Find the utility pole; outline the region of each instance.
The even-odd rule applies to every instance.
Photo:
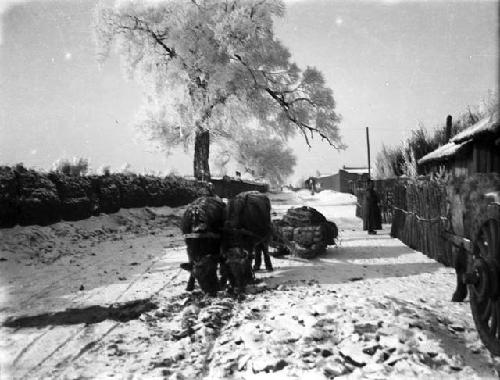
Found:
[[[366,135],[367,147],[368,165],[368,178],[371,179],[371,166],[370,149],[369,131],[369,127],[366,127]]]

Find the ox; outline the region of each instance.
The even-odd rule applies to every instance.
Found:
[[[239,194],[229,201],[222,245],[222,254],[226,265],[221,268],[226,273],[222,273],[222,281],[225,282],[228,278],[231,288],[238,288],[239,292],[244,292],[246,285],[253,281],[252,260],[252,253],[256,253],[255,269],[259,269],[261,262],[261,254],[264,254],[265,265],[268,270],[272,270],[272,266],[268,251],[268,247],[272,232],[271,221],[271,206],[268,196],[255,191],[247,191]]]
[[[217,276],[217,269],[218,265],[221,260],[220,249],[222,229],[224,225],[225,215],[225,205],[221,199],[217,197],[202,197],[189,204],[182,218],[181,229],[186,241],[188,257],[188,263],[181,263],[181,268],[190,272],[190,276],[188,282],[186,290],[193,291],[195,284],[195,279],[203,291],[213,296],[219,288],[219,284]]]

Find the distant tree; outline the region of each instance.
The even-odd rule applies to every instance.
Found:
[[[484,115],[491,115],[496,112],[499,112],[499,97],[498,88],[496,91],[490,90],[488,91],[487,95],[480,103],[478,107],[480,112]]]
[[[409,139],[403,144],[402,150],[403,156],[403,164],[401,168],[403,175],[409,177],[413,178],[417,176],[417,160],[416,155],[414,149],[411,144],[413,140]]]
[[[306,180],[310,177],[306,176],[301,176],[299,179],[298,178],[294,184],[294,187],[297,189],[301,189],[305,188],[305,184]]]
[[[98,175],[109,176],[111,172],[111,167],[108,165],[103,165],[98,168],[96,172]]]
[[[284,3],[277,0],[194,0],[190,1],[172,0],[161,3],[137,3],[118,1],[113,8],[100,4],[96,9],[95,32],[100,62],[107,57],[112,47],[116,46],[129,75],[144,85],[146,96],[140,118],[141,123],[152,139],[159,140],[167,149],[183,143],[186,148],[194,143],[194,174],[197,179],[210,176],[209,157],[211,139],[232,139],[232,132],[254,118],[285,139],[297,132],[301,132],[307,144],[314,133],[336,148],[343,148],[338,129],[340,118],[335,111],[335,103],[331,89],[325,86],[325,80],[317,69],[308,66],[303,72],[290,59],[290,52],[273,34],[273,17],[283,15]]]
[[[403,156],[403,161],[402,170],[403,174],[409,177],[415,177],[418,173],[418,167],[417,162],[420,158],[433,151],[440,145],[436,139],[429,135],[429,134],[422,123],[420,123],[419,128],[411,131],[411,136],[406,140],[401,148]]]
[[[403,152],[400,146],[392,147],[388,147],[383,145],[381,151],[377,154],[375,162],[375,177],[379,179],[384,179],[396,177],[403,175],[403,169],[404,161]]]
[[[69,176],[82,176],[87,174],[89,170],[89,160],[85,158],[80,158],[74,157],[71,161],[66,158],[62,158],[55,161],[52,165],[52,171],[62,173]]]
[[[424,124],[420,124],[419,128],[411,131],[411,135],[408,139],[406,145],[407,155],[414,155],[418,159],[422,157],[432,151],[436,149],[439,145],[429,134],[423,125]]]
[[[222,175],[222,176],[227,174],[227,166],[231,161],[233,155],[229,149],[222,149],[215,155],[214,164],[216,168],[220,175]]]
[[[248,170],[253,171],[257,177],[266,178],[272,185],[279,185],[283,184],[287,177],[293,173],[293,169],[296,163],[296,158],[291,149],[287,147],[283,140],[276,137],[270,137],[263,132],[252,134],[243,139],[236,142],[236,160],[240,165]]]
[[[119,173],[125,174],[129,174],[133,173],[131,164],[127,162],[124,162],[117,171]]]

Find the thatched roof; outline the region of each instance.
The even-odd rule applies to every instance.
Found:
[[[473,125],[467,128],[455,136],[446,144],[429,153],[418,160],[418,164],[422,164],[434,161],[444,161],[454,156],[463,148],[471,142],[486,134],[490,134],[498,136],[500,133],[499,112],[495,112],[495,113],[479,121]]]
[[[473,140],[484,134],[489,133],[496,135],[500,134],[499,112],[495,112],[489,117],[483,119],[454,136],[450,141],[456,143],[460,143],[467,140]]]
[[[360,175],[364,174],[368,174],[369,170],[368,167],[348,167],[344,165],[340,170],[342,170],[352,174],[360,174]]]
[[[429,153],[418,160],[418,164],[422,164],[434,161],[443,161],[453,156],[466,145],[471,141],[466,141],[459,144],[455,144],[454,142],[450,142],[444,145],[439,147],[435,150]]]

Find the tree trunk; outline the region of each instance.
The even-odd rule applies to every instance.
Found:
[[[210,180],[209,155],[210,136],[209,131],[198,128],[195,133],[194,162],[194,175],[196,179],[201,180]]]

